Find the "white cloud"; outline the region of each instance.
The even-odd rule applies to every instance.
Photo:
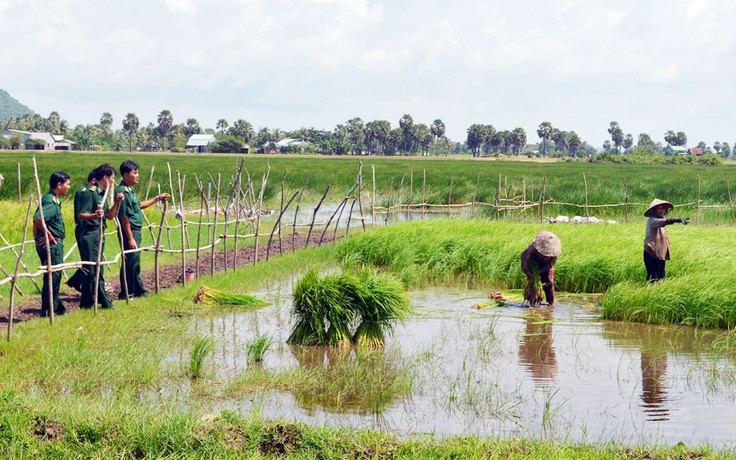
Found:
[[[55,109],[72,124],[96,122],[103,111],[110,111],[119,121],[129,110],[138,113],[143,124],[167,107],[177,120],[197,116],[202,125],[214,127],[217,118],[247,118],[253,125],[291,129],[306,125],[327,129],[350,118],[387,119],[395,125],[402,114],[409,113],[420,123],[443,118],[453,139],[463,140],[468,125],[482,121],[506,130],[521,125],[534,142],[538,123],[547,120],[564,129],[574,129],[587,141],[599,145],[607,136],[607,123],[616,118],[624,129],[659,136],[663,126],[685,130],[692,139],[726,140],[736,120],[731,112],[736,103],[728,76],[734,72],[736,3],[725,0],[622,0],[545,2],[540,0],[498,1],[380,0],[184,0],[105,2],[86,0],[0,0],[0,23],[4,36],[23,38],[0,41],[0,53],[7,62],[23,62],[23,66],[4,66],[1,87],[43,115]],[[709,120],[673,112],[671,102],[702,108]],[[26,25],[45,17],[32,29]]]

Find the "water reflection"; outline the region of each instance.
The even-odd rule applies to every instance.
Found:
[[[342,414],[347,413],[372,414],[376,416],[393,404],[401,397],[407,395],[411,388],[411,384],[407,368],[401,362],[398,356],[379,350],[359,350],[335,347],[293,346],[289,347],[300,366],[308,371],[304,384],[295,385],[292,391],[296,404],[312,413],[316,410],[324,410],[331,413]]]
[[[553,346],[552,317],[554,307],[547,306],[538,308],[529,308],[524,316],[525,331],[520,341],[519,350],[519,362],[530,372],[533,382],[541,384],[546,384],[555,378],[557,371],[557,363],[555,351]]]
[[[653,350],[648,350],[642,349],[641,354],[641,365],[642,387],[641,398],[644,413],[647,415],[647,419],[651,421],[665,421],[669,420],[669,411],[666,405],[667,399],[667,387],[665,382],[667,366],[667,357],[666,353],[659,353]]]

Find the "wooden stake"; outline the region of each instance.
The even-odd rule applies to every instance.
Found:
[[[362,177],[363,179],[363,167],[362,160],[360,160],[359,163],[358,181],[359,185],[358,189],[358,200],[359,210],[361,218],[361,223],[364,232],[366,229],[365,220],[364,218],[362,200],[363,182]]]
[[[372,227],[375,227],[376,219],[375,213],[376,201],[376,184],[375,167],[376,166],[372,165],[372,200],[371,204],[372,218]]]
[[[179,197],[179,208],[178,208],[181,218],[180,226],[181,232],[181,257],[182,279],[182,285],[186,288],[186,251],[185,242],[186,222],[186,218],[185,213],[183,207],[183,201],[182,180],[180,172],[177,169],[177,181]]]
[[[53,275],[52,270],[50,242],[48,229],[47,228],[43,211],[42,200],[42,193],[39,180],[36,160],[35,155],[32,158],[35,182],[37,191],[38,207],[42,225],[42,230],[44,233],[45,246],[46,250],[47,271],[46,275],[47,279],[50,323],[53,324],[54,320],[53,288],[52,277]]]
[[[301,190],[298,197],[297,204],[295,210],[293,223],[292,228],[292,247],[294,251],[296,247],[295,239],[296,227],[298,218],[298,214],[302,197],[304,192],[311,177],[311,172],[307,177]]]
[[[17,257],[10,290],[9,313],[7,337],[7,341],[11,341],[12,328],[14,316],[14,303],[15,293],[17,289],[17,277],[21,258],[24,252],[25,245],[33,201],[33,197],[30,195],[25,221],[19,256]],[[53,310],[53,304],[51,309]]]
[[[216,193],[214,211],[213,235],[212,239],[211,248],[211,275],[213,275],[215,270],[215,249],[217,238],[217,223],[219,200],[220,194],[221,180],[221,176],[222,175],[218,174],[217,178]]]
[[[160,221],[158,233],[155,244],[154,264],[155,282],[155,293],[158,293],[160,290],[160,267],[159,260],[161,248],[161,242],[165,221],[165,217],[167,208],[168,200],[162,202],[163,203],[161,207],[161,221]]]
[[[584,188],[585,198],[585,206],[586,220],[589,221],[590,215],[589,217],[588,198],[588,187],[586,175],[583,171]]]
[[[22,200],[22,195],[21,166],[19,161],[17,164],[17,170],[18,190],[18,202],[20,203]]]
[[[319,209],[327,195],[331,187],[334,176],[332,176],[325,191],[313,212],[312,220],[309,229],[305,246],[306,247],[309,245],[310,239],[312,233],[316,218],[317,213]]]

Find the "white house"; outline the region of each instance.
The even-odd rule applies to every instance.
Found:
[[[23,144],[25,144],[31,139],[41,141],[43,142],[42,147],[43,150],[74,150],[76,147],[76,143],[68,139],[65,139],[63,135],[59,135],[46,132],[31,132],[13,129],[7,129],[9,130],[0,131],[0,136],[10,139],[14,136],[19,135]]]
[[[186,148],[192,148],[197,153],[203,153],[211,151],[210,145],[216,141],[216,137],[212,134],[193,134],[189,139],[186,144]]]

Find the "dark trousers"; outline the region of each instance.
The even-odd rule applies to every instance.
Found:
[[[665,265],[666,261],[657,258],[646,251],[644,251],[644,262],[647,274],[646,277],[647,281],[651,282],[655,282],[659,280],[665,279],[666,275]]]
[[[87,271],[86,267],[77,268],[73,275],[67,280],[67,284],[80,290],[85,277]],[[81,226],[77,225],[75,229],[75,239],[78,247],[80,251],[80,257],[82,251],[80,242]],[[83,256],[80,260],[86,260]]]
[[[124,282],[127,281],[127,292],[129,296],[141,297],[147,293],[140,275],[140,252],[125,254],[125,271],[121,265],[120,274],[120,291],[119,298],[124,300],[125,296],[124,290],[125,286]],[[136,244],[140,248],[142,238],[140,229],[131,229]],[[123,245],[125,250],[131,249],[129,245],[128,240],[124,238]]]
[[[53,308],[55,313],[61,314],[66,311],[65,307],[60,297],[61,271],[52,272],[51,279],[51,287]],[[44,317],[50,313],[49,287],[49,275],[43,274],[42,303],[41,313]],[[57,239],[57,244],[50,244],[51,264],[55,265],[63,262],[64,252],[63,240]],[[41,239],[36,241],[36,250],[42,265],[46,266],[48,261],[45,245],[45,240]]]
[[[95,228],[81,231],[79,249],[82,260],[97,263],[98,249],[100,234],[99,230]],[[94,304],[95,286],[97,275],[97,270],[95,265],[87,265],[87,272],[82,284],[82,288],[80,304],[80,308],[93,308]],[[102,308],[108,308],[112,307],[112,302],[106,292],[104,276],[104,266],[100,266],[100,272],[98,290],[98,302]],[[101,261],[104,261],[104,236],[103,236]]]

